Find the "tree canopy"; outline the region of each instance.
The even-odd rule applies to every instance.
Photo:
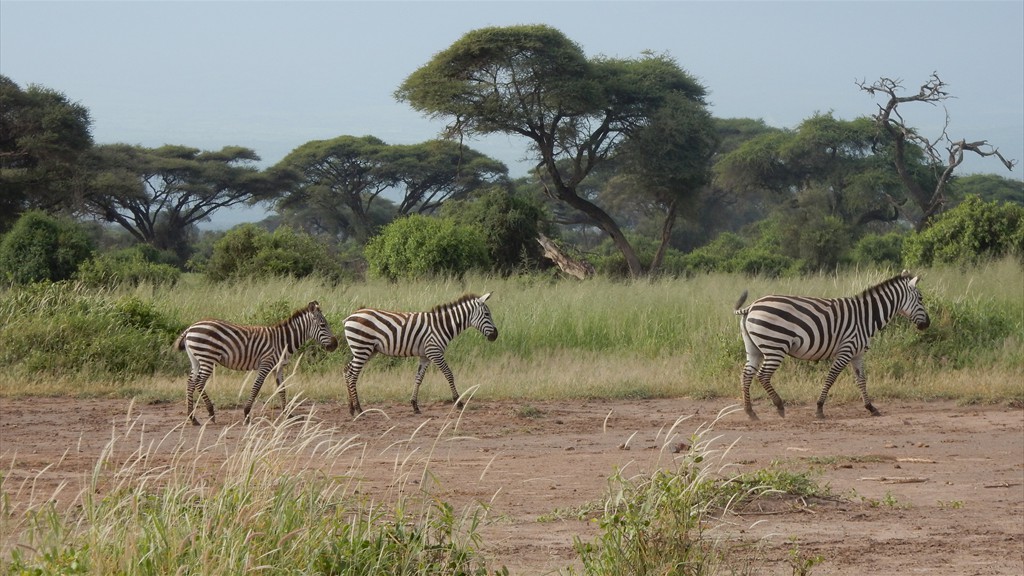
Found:
[[[447,135],[461,137],[497,133],[526,137],[549,194],[582,213],[611,237],[624,256],[632,275],[642,274],[640,262],[618,223],[601,207],[579,192],[588,175],[632,142],[634,165],[657,169],[646,183],[666,199],[697,192],[692,187],[706,180],[707,164],[714,147],[710,117],[704,110],[706,89],[668,57],[646,53],[638,59],[587,58],[580,47],[555,29],[542,25],[485,28],[469,32],[408,77],[395,93],[397,99],[430,116],[449,120]],[[668,150],[665,156],[643,160],[638,151],[652,152],[652,143],[657,142],[657,150]]]
[[[84,198],[86,210],[101,220],[118,224],[140,241],[177,254],[183,263],[188,253],[187,233],[190,227],[209,218],[212,213],[222,208],[269,199],[277,190],[279,185],[274,173],[263,172],[254,164],[260,159],[252,149],[229,145],[218,151],[203,151],[192,147],[170,145],[154,148],[122,144],[96,146],[91,152],[89,161],[91,173]]]
[[[7,231],[21,213],[31,209],[51,210],[63,203],[72,192],[79,156],[92,146],[91,119],[88,111],[83,105],[73,102],[60,92],[33,84],[23,90],[10,78],[0,75],[0,191],[0,232]]]

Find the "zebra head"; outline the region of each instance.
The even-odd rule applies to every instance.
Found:
[[[327,351],[334,351],[338,346],[338,340],[334,335],[317,301],[313,301],[308,304],[305,312],[309,319],[308,325],[308,330],[311,337],[316,339]]]
[[[494,323],[489,309],[485,302],[489,297],[491,293],[487,293],[472,301],[468,321],[469,325],[477,329],[490,341],[496,340],[498,336],[498,331]]]
[[[917,275],[912,277],[909,271],[904,270],[901,277],[906,280],[901,284],[906,288],[902,292],[902,297],[898,303],[897,313],[907,318],[916,325],[919,330],[923,330],[929,327],[930,323],[930,318],[923,304],[923,297],[917,285],[920,278]]]

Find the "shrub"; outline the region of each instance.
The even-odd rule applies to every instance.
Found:
[[[851,258],[853,263],[861,265],[874,265],[896,269],[900,268],[902,264],[902,254],[904,235],[895,231],[884,235],[874,234],[867,234],[857,241],[851,252]]]
[[[936,218],[928,229],[911,235],[904,241],[903,254],[904,260],[909,266],[922,267],[941,264],[970,265],[1009,254],[1024,256],[1024,206],[1010,203],[985,202],[976,196],[968,196],[962,203]]]
[[[493,190],[474,199],[449,201],[444,204],[442,214],[463,223],[475,225],[484,233],[491,263],[498,272],[510,273],[518,269],[535,266],[542,257],[542,251],[537,239],[539,231],[539,222],[543,216],[543,209],[536,204],[522,197],[509,194],[502,190]]]
[[[157,255],[156,251],[143,245],[99,255],[85,262],[79,267],[76,278],[84,284],[91,287],[110,287],[121,285],[137,286],[145,282],[156,286],[173,286],[180,278],[182,272],[170,265],[155,262],[149,259]]]
[[[94,246],[87,233],[75,222],[50,216],[40,211],[31,211],[24,214],[0,243],[0,267],[7,281],[17,284],[26,284],[44,281],[59,281],[71,278],[80,264],[90,257]]]
[[[458,223],[453,219],[412,215],[392,222],[368,242],[364,252],[371,274],[392,280],[448,275],[460,276],[472,270],[487,271],[490,267],[486,235],[477,227]]]
[[[244,224],[229,231],[215,243],[213,252],[205,268],[206,275],[215,282],[241,278],[271,276],[300,278],[313,275],[319,275],[331,280],[338,280],[344,275],[342,266],[326,245],[308,234],[297,232],[285,225],[270,233],[252,224]]]

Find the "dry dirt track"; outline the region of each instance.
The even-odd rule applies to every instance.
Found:
[[[1014,406],[959,406],[951,402],[878,402],[884,416],[872,419],[858,404],[828,405],[829,420],[815,421],[812,406],[790,406],[784,421],[762,402],[760,422],[749,422],[741,412],[728,415],[715,425],[713,448],[724,450],[725,475],[768,467],[775,460],[820,468],[819,481],[840,498],[802,504],[790,502],[751,509],[741,516],[730,515],[714,534],[746,545],[747,554],[763,574],[793,574],[788,558],[792,548],[825,558],[812,574],[926,574],[931,575],[1024,574],[1024,409]],[[725,400],[697,401],[681,399],[531,403],[473,401],[457,423],[449,420],[451,405],[426,403],[423,415],[414,415],[407,405],[375,406],[384,409],[352,422],[342,404],[301,406],[302,411],[365,443],[367,459],[360,469],[370,490],[394,482],[395,447],[401,445],[406,454],[431,452],[430,469],[439,481],[441,495],[459,508],[474,501],[491,502],[490,522],[481,530],[490,567],[507,566],[513,574],[550,574],[573,563],[572,537],[591,538],[597,533],[593,523],[572,519],[538,522],[540,516],[598,501],[608,486],[607,479],[618,467],[628,476],[672,463],[673,448],[731,403]],[[64,494],[75,493],[112,436],[145,429],[150,434],[164,434],[182,422],[184,409],[178,404],[132,405],[126,400],[0,399],[0,458],[4,494],[25,498],[27,480],[43,495],[60,481],[71,481]],[[240,409],[221,409],[212,430],[241,437]],[[691,416],[675,428],[675,438],[666,434],[680,416]],[[200,430],[183,426],[181,434],[198,435]]]

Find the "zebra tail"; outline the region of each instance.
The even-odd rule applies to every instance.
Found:
[[[181,351],[185,350],[185,337],[188,332],[187,328],[180,334],[176,340],[173,345],[173,349]]]
[[[737,314],[744,314],[748,311],[745,309],[741,310],[741,306],[743,305],[746,300],[748,296],[748,291],[744,290],[735,304],[734,309]]]

